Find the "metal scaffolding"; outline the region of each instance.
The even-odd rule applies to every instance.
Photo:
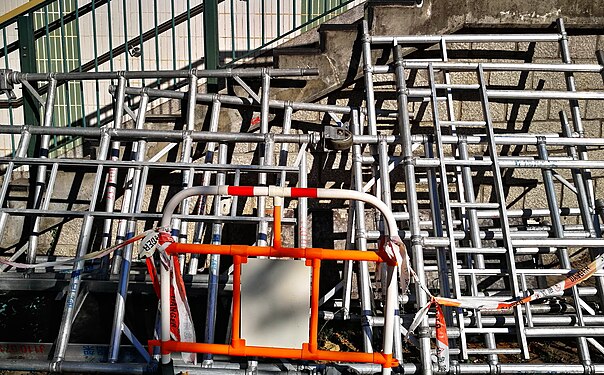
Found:
[[[358,147],[354,157],[377,167],[381,183],[372,185],[386,203],[390,200],[390,175],[395,168],[404,169],[405,212],[399,213],[417,276],[414,301],[402,306],[402,320],[428,303],[431,294],[461,300],[465,298],[519,300],[528,295],[531,289],[546,287],[552,279],[543,276],[564,275],[594,259],[602,246],[600,221],[596,211],[597,190],[591,170],[598,168],[598,153],[600,138],[588,137],[582,125],[579,100],[602,100],[602,92],[576,91],[573,73],[593,72],[593,79],[601,79],[602,64],[586,65],[572,64],[564,25],[561,19],[557,23],[558,32],[549,34],[497,35],[389,36],[370,35],[368,25],[364,25],[363,45],[368,127],[367,134],[375,140],[370,156],[363,155]],[[601,357],[603,347],[597,340],[599,327],[589,321],[601,314],[602,276],[597,272],[594,284],[574,286],[553,298],[516,306],[508,310],[445,308],[450,359],[443,367],[434,363],[430,339],[435,320],[426,314],[416,330],[422,373],[441,372],[470,373],[544,372],[603,371],[593,356]],[[479,44],[501,42],[558,43],[562,57],[561,63],[518,63],[483,61],[452,61],[447,56],[455,44],[470,43],[476,49]],[[560,128],[538,131],[511,132],[494,124],[492,103],[516,103],[523,100],[545,101],[549,99],[568,100],[572,121],[570,125],[565,111],[560,112]],[[566,92],[512,88],[515,82],[499,87],[489,83],[487,72],[556,72],[566,80]],[[576,365],[562,364],[527,365],[513,362],[532,359],[530,342],[536,338],[576,339]],[[397,128],[388,136],[378,134],[374,81],[378,75],[390,75],[395,87]],[[523,207],[520,211],[512,209],[516,203],[510,193],[511,176],[540,174],[546,199],[535,198],[533,202],[544,202],[548,207]],[[413,133],[410,103],[421,101],[430,113],[421,120],[431,122],[431,130],[422,135]],[[477,101],[481,108],[476,117],[461,119],[456,111],[456,101]],[[374,65],[372,49],[390,50],[392,65]],[[418,58],[412,52],[431,44],[436,52],[429,58]],[[567,313],[552,312],[551,307],[561,303]],[[452,81],[452,74],[464,73],[463,83]],[[427,80],[416,85],[412,78],[420,75]],[[389,153],[388,142],[401,148]],[[515,154],[508,152],[511,145],[521,149]],[[562,207],[562,196],[572,208]],[[422,198],[420,192],[426,192],[428,198]],[[559,323],[566,318],[569,325]]]
[[[213,373],[338,371],[365,374],[397,372],[431,374],[604,373],[604,271],[598,268],[591,279],[539,299],[526,300],[532,292],[552,286],[573,271],[601,258],[604,206],[597,181],[604,166],[604,138],[586,130],[582,120],[584,101],[602,103],[604,91],[578,91],[574,75],[580,73],[601,81],[604,69],[601,52],[597,64],[573,64],[564,23],[559,19],[556,32],[527,34],[467,34],[408,36],[372,36],[365,22],[362,32],[362,70],[366,96],[364,107],[275,100],[273,80],[304,80],[319,73],[316,69],[247,69],[138,72],[33,74],[1,71],[0,87],[7,93],[20,85],[37,99],[43,114],[41,126],[0,126],[0,135],[19,140],[14,154],[0,157],[3,174],[0,196],[0,234],[5,251],[0,281],[3,291],[40,291],[50,288],[63,293],[64,305],[56,341],[40,348],[40,356],[27,361],[1,357],[0,370],[142,373],[156,370],[171,371],[169,352],[195,347],[169,338],[170,292],[163,289],[163,320],[156,311],[145,311],[164,331],[146,339],[165,350],[154,353],[124,322],[130,293],[154,293],[153,261],[138,260],[139,248],[132,243],[157,227],[167,229],[181,250],[190,245],[215,246],[241,238],[223,231],[253,225],[253,239],[246,246],[265,250],[282,247],[273,222],[286,225],[285,245],[297,249],[312,249],[311,208],[336,198],[350,199],[342,206],[346,213],[346,250],[383,253],[383,236],[400,236],[411,261],[411,283],[407,291],[405,267],[394,273],[392,265],[368,255],[340,258],[337,280],[312,305],[314,319],[339,320],[360,331],[357,349],[364,363],[328,365],[307,360],[346,360],[350,356],[315,355],[318,324],[315,320],[309,352],[277,360],[262,360],[259,348],[246,352],[223,344],[240,334],[239,327],[227,326],[238,320],[240,258],[236,261],[209,247],[195,255],[173,250],[188,292],[204,290],[204,313],[192,317],[203,342],[232,356],[204,354],[199,365],[186,364],[173,357],[176,370]],[[84,80],[109,83],[114,102],[112,120],[101,127],[53,127],[56,87]],[[70,342],[73,325],[89,293],[102,291],[116,294],[106,355],[96,364],[71,354],[79,344]],[[518,62],[459,57],[451,51],[497,42],[558,44],[561,62]],[[510,128],[494,119],[494,108],[500,104],[537,103],[556,99],[569,103],[555,128]],[[321,167],[321,152],[341,158],[348,191],[321,189],[320,203],[308,202],[308,195],[291,193],[287,188],[321,187],[310,171]],[[490,76],[508,72],[556,74],[567,90],[491,83]],[[553,363],[536,357],[533,348],[537,340],[561,342],[572,348],[572,358]],[[157,100],[179,103],[181,115],[174,125],[151,122]],[[131,79],[178,79],[182,90],[164,90],[130,86]],[[205,93],[197,80],[212,77],[226,82],[228,94]],[[230,194],[224,185],[253,186],[277,193]],[[219,307],[225,293],[233,296],[229,319],[220,316]],[[288,197],[283,206],[291,214],[270,214],[274,197]],[[61,144],[78,140],[79,153],[61,154]],[[470,301],[475,305],[449,303],[434,311],[429,307],[437,300]],[[459,114],[458,105],[477,104],[470,118]],[[446,325],[446,355],[433,341],[441,336]],[[379,210],[366,206],[365,192],[378,202]],[[492,303],[522,301],[507,308],[492,308]],[[536,181],[530,189],[516,182],[521,179]],[[135,360],[123,361],[125,351],[133,351]],[[308,113],[319,115],[321,121],[304,120]],[[160,282],[172,275],[162,267]],[[113,251],[96,256],[98,250],[113,247]],[[423,107],[422,116],[413,110],[415,103]],[[216,330],[227,330],[224,341]],[[75,255],[74,263],[59,263]],[[308,254],[309,261],[323,258]],[[278,256],[296,257],[287,251]]]

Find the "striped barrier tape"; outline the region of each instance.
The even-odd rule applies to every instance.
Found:
[[[436,309],[436,323],[435,327],[436,333],[436,350],[437,364],[439,371],[447,373],[449,372],[449,346],[448,337],[445,318],[440,304],[436,303],[435,307]]]
[[[20,263],[0,258],[0,263],[16,268],[28,269],[53,267],[70,263],[75,263],[88,260],[98,259],[110,254],[119,249],[150,236],[157,235],[165,232],[165,228],[157,227],[158,228],[153,228],[143,232],[120,243],[107,248],[92,252],[80,257],[72,257],[60,260],[47,262],[35,263]]]
[[[174,240],[170,233],[166,229],[161,230],[149,233],[145,236],[141,242],[139,254],[138,256],[139,260],[151,258],[156,251],[159,253],[161,262],[165,269],[171,269],[172,265],[170,262],[170,258],[165,250]]]
[[[542,289],[532,290],[529,295],[518,300],[506,301],[488,300],[477,298],[464,297],[455,299],[439,297],[432,297],[441,305],[454,307],[480,309],[510,309],[516,306],[544,298],[554,296],[559,296],[563,295],[564,291],[588,279],[600,269],[604,266],[604,253],[595,258],[592,262],[573,273],[563,280],[547,288]]]
[[[447,330],[445,318],[440,304],[437,300],[437,298],[432,296],[429,302],[417,312],[411,325],[406,335],[407,340],[410,334],[417,328],[425,316],[427,316],[428,312],[431,307],[435,307],[436,312],[435,316],[436,324],[435,322],[436,344],[436,360],[439,372],[449,372],[449,357],[450,355]]]
[[[170,257],[165,253],[165,248],[174,242],[172,236],[168,233],[166,228],[158,227],[143,232],[111,247],[87,254],[81,257],[74,257],[55,261],[30,264],[14,262],[0,258],[0,263],[16,268],[31,269],[41,267],[53,267],[65,264],[96,259],[106,256],[123,247],[141,241],[139,252],[139,259],[147,258],[146,262],[153,284],[154,289],[159,297],[159,284],[156,271],[151,257],[157,249],[162,265],[167,269],[172,270],[170,279],[171,301],[170,332],[174,340],[185,342],[196,342],[195,333],[192,317],[187,298],[183,279],[180,270],[177,257]],[[183,362],[196,364],[196,354],[182,352]]]
[[[400,287],[404,294],[407,292],[411,281],[411,272],[410,259],[407,252],[406,247],[399,236],[383,237],[380,238],[378,246],[378,254],[380,254],[382,258],[387,260],[386,262],[390,265],[398,267]]]
[[[446,330],[446,324],[441,306],[472,309],[490,309],[505,310],[543,298],[563,295],[564,291],[586,280],[592,276],[600,269],[604,267],[604,253],[596,257],[592,262],[582,268],[571,274],[563,280],[547,288],[534,290],[530,291],[530,294],[525,297],[515,300],[501,301],[476,297],[469,297],[449,298],[433,296],[425,286],[419,284],[416,274],[411,269],[411,273],[418,285],[430,296],[430,302],[418,310],[407,333],[407,338],[419,326],[421,322],[427,315],[430,308],[434,306],[436,309],[436,344],[437,362],[439,371],[449,371],[449,351],[448,338]]]
[[[160,284],[161,280],[158,280],[156,268],[153,259],[153,255],[157,251],[159,255],[159,259],[163,267],[170,272],[170,335],[173,340],[183,342],[196,342],[196,338],[193,320],[187,297],[183,278],[180,269],[180,265],[177,256],[169,256],[165,250],[168,246],[174,242],[173,237],[163,228],[157,231],[147,233],[141,241],[139,253],[139,259],[146,259],[146,264],[156,295],[160,298]],[[184,363],[197,365],[197,355],[194,353],[180,352]]]
[[[170,332],[173,340],[178,341],[196,343],[196,338],[194,325],[187,297],[184,283],[180,269],[179,261],[177,255],[170,257],[170,266],[173,268],[170,274]],[[196,353],[181,352],[182,359],[185,363],[197,365],[197,357]]]

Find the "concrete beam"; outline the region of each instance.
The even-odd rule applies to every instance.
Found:
[[[372,35],[408,35],[449,34],[466,27],[495,28],[505,29],[514,28],[550,28],[557,18],[563,17],[568,29],[604,29],[604,0],[511,0],[503,1],[481,0],[425,0],[422,6],[397,5],[369,1],[366,6],[366,17],[370,25]],[[349,85],[361,76],[362,68],[359,63],[361,45],[353,43],[361,37],[351,28],[340,30],[326,27],[322,32],[320,53],[308,54],[308,51],[296,55],[292,50],[286,55],[279,56],[279,68],[291,68],[311,66],[319,68],[321,73],[319,77],[308,81],[305,87],[292,90],[285,89],[275,93],[279,99],[313,101],[324,97],[337,90]]]
[[[367,13],[372,35],[402,35],[445,34],[453,32],[465,27],[506,28],[519,28],[530,27],[541,28],[551,26],[557,18],[563,17],[568,28],[604,28],[604,0],[546,0],[542,1],[532,0],[513,0],[501,1],[479,0],[426,0],[421,7],[404,7],[392,5],[367,6]]]

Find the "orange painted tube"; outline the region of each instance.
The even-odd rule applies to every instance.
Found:
[[[248,346],[243,346],[235,347],[231,345],[220,344],[190,343],[171,341],[161,343],[162,351],[173,352],[207,353],[218,355],[239,356],[244,357],[248,356],[270,358],[285,358],[318,361],[331,361],[365,363],[374,363],[389,367],[398,365],[397,361],[388,356],[378,352],[373,353],[355,352],[337,352],[317,350],[313,353],[305,347],[301,349]]]
[[[385,260],[378,253],[370,251],[346,250],[335,250],[316,248],[286,248],[264,247],[241,245],[221,245],[175,243],[168,246],[166,250],[169,254],[189,253],[202,254],[215,254],[236,256],[237,255],[245,257],[252,256],[261,256],[280,257],[299,258],[329,260],[350,260],[361,261],[384,262]]]
[[[318,349],[318,331],[319,309],[319,291],[320,269],[321,262],[317,259],[312,259],[312,269],[311,292],[311,306],[309,343],[309,351],[314,354]]]
[[[235,256],[233,260],[233,285],[232,316],[232,328],[231,326],[232,339],[231,337],[232,342],[237,342],[240,338],[240,316],[241,312],[240,308],[241,304],[241,259],[239,256]]]
[[[281,222],[282,206],[276,202],[273,211],[273,247],[278,249],[282,248]]]

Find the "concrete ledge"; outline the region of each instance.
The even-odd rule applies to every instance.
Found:
[[[475,0],[448,1],[436,0],[426,0],[421,7],[411,6],[407,3],[397,4],[390,2],[371,1],[367,3],[365,11],[372,35],[415,35],[448,34],[458,31],[465,27],[502,29],[527,28],[544,29],[552,27],[557,18],[562,17],[568,29],[604,29],[604,0],[549,0],[541,1],[511,0],[507,1]],[[322,32],[321,49],[323,53],[316,55],[290,54],[285,58],[279,58],[279,67],[290,68],[312,66],[320,69],[321,75],[317,79],[309,80],[307,86],[296,91],[295,100],[314,101],[325,97],[334,91],[344,88],[360,78],[362,71],[360,64],[361,51],[357,31],[349,28],[342,30],[326,27]],[[291,93],[287,91],[276,93],[279,99],[287,99]]]
[[[379,5],[367,7],[368,18],[372,35],[404,35],[443,34],[455,32],[463,27],[516,28],[523,27],[531,27],[542,28],[550,26],[557,18],[563,17],[567,26],[573,28],[604,28],[604,0],[547,0],[543,1],[525,0],[492,1],[488,0],[460,0],[454,1],[432,0],[426,0],[421,7],[414,7],[391,5]]]

